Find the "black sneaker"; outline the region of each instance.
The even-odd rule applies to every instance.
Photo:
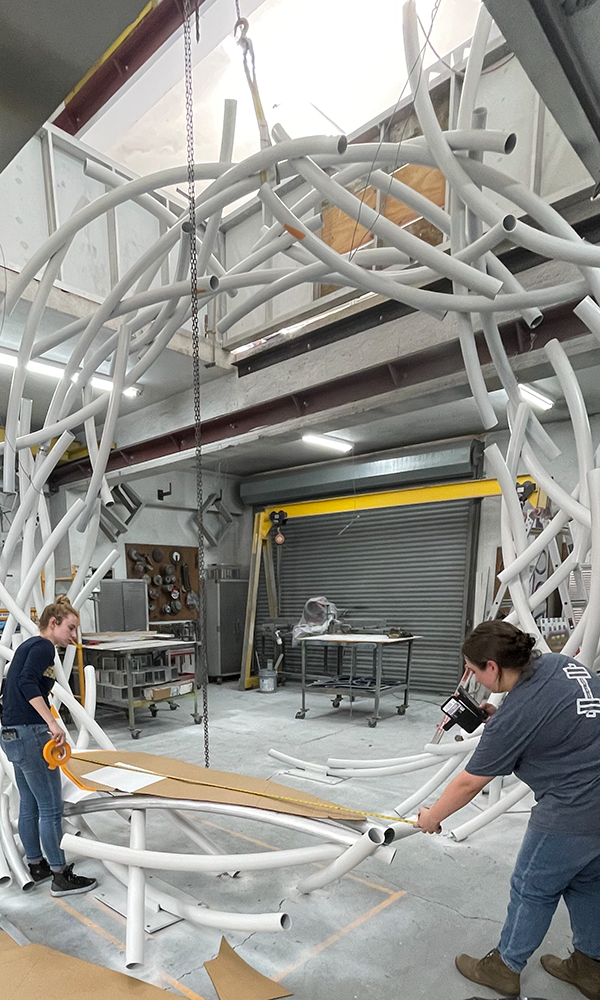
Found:
[[[98,881],[94,878],[88,878],[76,875],[73,871],[73,863],[60,872],[53,872],[53,879],[50,892],[52,896],[60,896],[80,894],[86,893],[96,887]]]
[[[37,884],[45,881],[53,877],[53,873],[46,859],[42,858],[41,862],[30,864],[28,866],[31,876],[33,882]]]

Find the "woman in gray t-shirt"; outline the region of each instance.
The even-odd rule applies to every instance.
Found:
[[[575,660],[560,654],[539,654],[533,650],[535,639],[504,621],[487,621],[478,626],[463,644],[463,654],[477,681],[491,692],[507,694],[499,709],[485,705],[489,718],[479,744],[467,765],[430,808],[421,808],[416,826],[428,833],[441,833],[441,822],[469,802],[493,777],[513,773],[532,788],[536,801],[512,876],[510,903],[498,946],[479,961],[463,954],[456,958],[457,969],[470,980],[510,995],[520,994],[520,973],[543,939],[562,895],[568,908],[573,935],[574,952],[565,962],[549,954],[541,957],[542,966],[552,975],[576,986],[590,1000],[600,1000],[600,677]]]

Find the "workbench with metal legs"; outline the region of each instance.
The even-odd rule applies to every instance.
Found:
[[[333,708],[339,708],[344,696],[348,696],[350,704],[359,699],[369,698],[374,700],[373,713],[368,719],[369,726],[374,728],[381,717],[379,713],[381,695],[390,692],[403,692],[403,702],[396,707],[397,714],[404,715],[409,703],[410,675],[413,642],[422,636],[390,637],[386,635],[338,633],[301,638],[302,699],[301,708],[296,714],[296,718],[304,719],[308,710],[306,706],[307,676],[307,644],[336,648],[338,656],[338,679],[341,672],[343,650],[346,646],[351,649],[350,683],[348,687],[337,684],[335,678],[331,678],[331,684],[312,682],[308,685],[312,693],[326,695],[332,698]],[[383,649],[389,646],[398,646],[404,643],[407,652],[404,682],[385,683],[383,679]],[[372,671],[375,682],[374,686],[353,685],[356,667],[357,651],[360,646],[372,647],[373,659]]]

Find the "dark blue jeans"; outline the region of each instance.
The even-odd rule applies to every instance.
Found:
[[[573,937],[573,947],[592,958],[600,958],[600,832],[594,836],[550,834],[528,827],[522,844],[511,880],[511,894],[506,919],[498,946],[502,959],[508,967],[517,973],[521,972],[529,958],[540,945],[549,927],[560,898],[564,898],[569,913]]]
[[[63,810],[60,769],[50,770],[43,756],[43,747],[51,737],[46,724],[42,723],[38,725],[26,725],[9,728],[17,733],[17,739],[5,739],[5,729],[1,735],[2,748],[13,765],[20,798],[18,830],[29,863],[39,862],[43,856],[42,847],[51,868],[58,870],[65,868],[66,858],[59,844],[62,838],[62,814]]]

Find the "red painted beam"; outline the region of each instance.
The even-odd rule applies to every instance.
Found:
[[[406,357],[360,371],[249,407],[204,421],[201,425],[201,439],[203,444],[226,440],[265,426],[275,426],[303,415],[328,411],[335,407],[366,399],[464,371],[464,366],[458,341],[451,341]],[[586,334],[587,329],[572,312],[574,303],[548,310],[544,322],[535,332],[533,345],[528,331],[519,320],[503,324],[501,328],[503,341],[509,357],[532,352],[539,355],[541,365],[547,360],[540,349],[553,337],[565,342]],[[106,471],[115,471],[195,448],[195,429],[192,425],[136,444],[112,450]],[[60,464],[49,479],[52,487],[88,478],[91,473],[90,462],[86,459]],[[476,336],[479,356],[482,364],[490,364],[490,359],[482,334]]]
[[[183,23],[183,0],[162,0],[159,4],[146,15],[109,58],[99,66],[97,70],[74,95],[52,124],[74,136],[90,120],[173,34]],[[205,0],[197,0],[200,7]]]

